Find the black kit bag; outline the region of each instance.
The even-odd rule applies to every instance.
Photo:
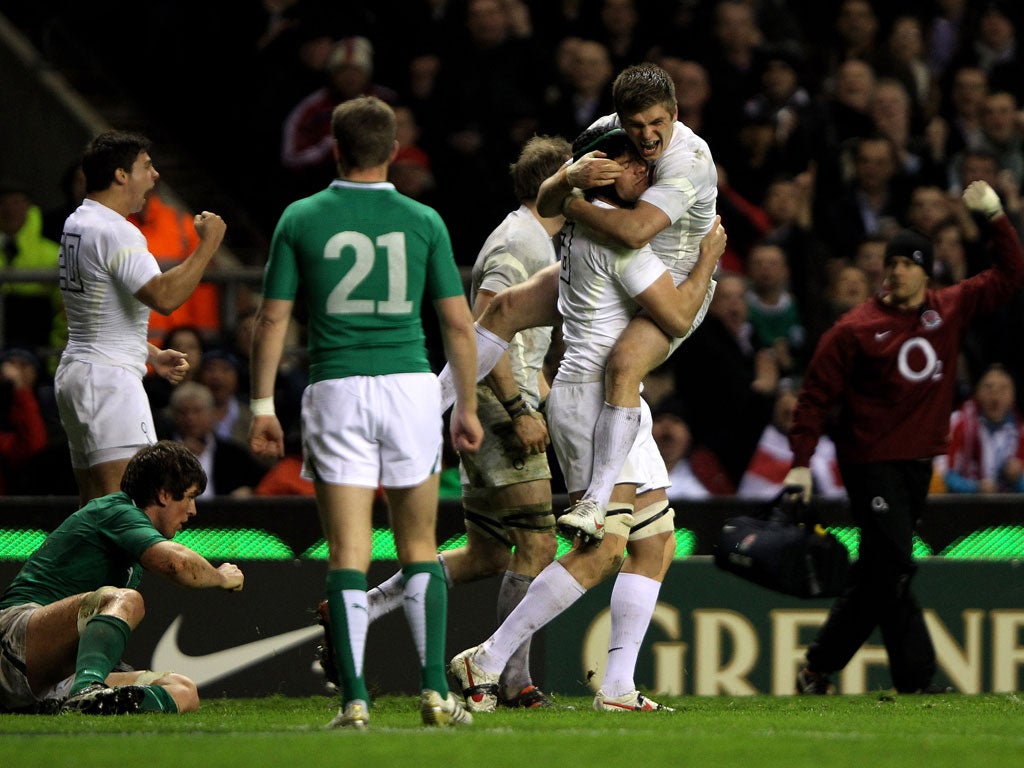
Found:
[[[766,588],[802,598],[839,596],[845,588],[850,565],[848,551],[836,537],[822,528],[812,508],[802,502],[798,488],[786,487],[770,502],[760,516],[740,516],[727,519],[720,532],[714,555],[715,566]]]

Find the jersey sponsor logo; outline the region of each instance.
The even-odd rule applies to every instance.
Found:
[[[875,341],[881,341],[891,334],[891,330],[885,330],[887,331],[875,332],[874,337]]]
[[[155,670],[173,670],[189,677],[199,686],[227,677],[286,651],[302,643],[322,635],[323,629],[318,625],[302,628],[211,653],[195,656],[184,653],[179,647],[178,638],[184,617],[178,616],[159,639],[153,653],[151,667]]]
[[[920,337],[913,337],[902,344],[898,353],[897,360],[898,369],[902,377],[911,382],[918,382],[941,379],[943,374],[943,361],[939,359],[936,351],[929,341]]]

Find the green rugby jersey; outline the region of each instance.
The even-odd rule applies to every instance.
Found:
[[[166,540],[141,510],[133,504],[127,494],[120,492],[94,500],[68,517],[30,557],[0,598],[0,609],[32,602],[46,605],[76,594],[93,591],[103,586],[136,588],[141,580],[142,568],[138,561],[142,553],[152,545]]]
[[[463,288],[446,227],[436,211],[397,192],[389,182],[361,183],[336,180],[325,190],[295,202],[285,210],[275,230],[263,281],[264,298],[294,300],[300,290],[307,304],[311,382],[354,376],[430,371],[421,316],[421,302],[462,295]]]

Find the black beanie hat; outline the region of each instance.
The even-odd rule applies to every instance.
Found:
[[[933,275],[934,256],[931,241],[916,231],[907,229],[900,232],[887,243],[885,254],[885,262],[887,266],[893,257],[900,256],[906,257],[922,268],[929,277]]]

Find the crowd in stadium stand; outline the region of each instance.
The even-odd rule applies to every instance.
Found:
[[[998,191],[1007,215],[1021,229],[1024,168],[1024,54],[1020,47],[1024,10],[1011,2],[952,0],[385,0],[337,3],[326,0],[266,0],[245,5],[186,2],[149,2],[143,11],[155,45],[148,69],[121,74],[154,119],[164,121],[271,232],[284,204],[324,187],[332,177],[328,116],[336,101],[365,92],[390,102],[399,114],[401,151],[391,171],[398,189],[437,208],[448,225],[459,264],[470,266],[487,235],[515,203],[507,168],[527,138],[542,132],[572,138],[595,118],[610,111],[610,82],[623,67],[646,59],[662,65],[676,82],[680,119],[707,140],[719,169],[718,208],[730,236],[718,291],[705,324],[651,380],[648,396],[665,425],[665,448],[682,482],[696,496],[778,487],[789,459],[782,443],[792,392],[820,336],[842,312],[882,289],[884,243],[903,227],[915,227],[935,242],[935,281],[948,285],[978,272],[990,263],[977,225],[959,200],[968,182],[982,178]],[[1024,301],[1020,296],[1004,310],[974,324],[956,374],[960,450],[982,451],[986,431],[1020,421],[1014,408],[991,417],[970,398],[995,363],[1012,388],[1024,375]],[[200,340],[237,371],[236,407],[206,381],[218,414],[244,412],[246,349],[206,328]],[[1020,490],[1020,482],[986,482],[975,470],[995,463],[975,457],[937,465],[934,489],[944,490],[951,469],[950,491]],[[69,5],[51,18],[21,18],[29,32],[77,24],[97,42],[128,21],[85,19],[89,12]],[[294,400],[301,389],[301,360],[282,373],[281,391]],[[8,480],[8,493],[37,475],[26,471]],[[186,89],[181,85],[213,80],[215,88]],[[167,404],[165,393],[154,393],[154,411]]]

